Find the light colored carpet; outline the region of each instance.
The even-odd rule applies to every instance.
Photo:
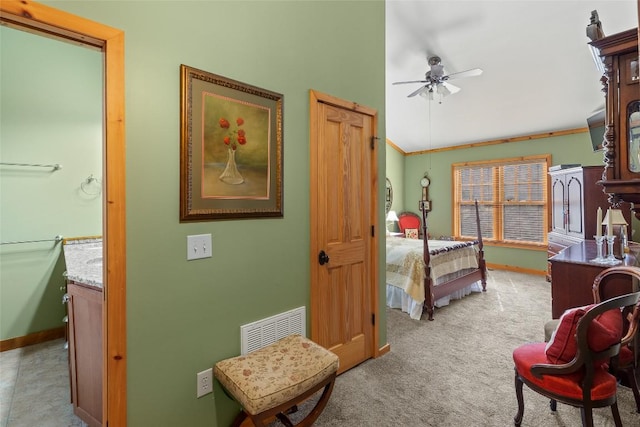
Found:
[[[514,386],[512,350],[525,342],[544,340],[544,323],[550,319],[550,285],[543,277],[495,270],[489,272],[487,292],[473,294],[435,311],[434,321],[414,320],[398,310],[388,309],[388,339],[392,351],[377,359],[371,359],[338,377],[330,401],[315,425],[320,427],[327,426],[426,426],[479,427],[512,426],[517,407]],[[577,408],[559,404],[557,414],[551,413],[547,399],[524,386],[525,410],[522,426],[541,427],[560,427],[581,426],[580,414]],[[640,414],[636,413],[632,392],[621,385],[618,395],[618,404],[624,426],[640,426]],[[609,407],[595,410],[595,426],[614,426]],[[301,407],[301,416],[305,411],[306,404]]]

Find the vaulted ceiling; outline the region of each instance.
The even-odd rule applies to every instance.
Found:
[[[386,0],[386,137],[406,153],[486,141],[585,127],[587,117],[604,106],[604,96],[601,90],[600,76],[589,48],[586,30],[592,11],[596,9],[606,36],[638,26],[638,2],[633,0],[569,1],[564,0],[544,1],[501,0],[497,1],[423,0]],[[440,56],[447,75],[478,67],[484,72],[479,76],[450,80],[461,91],[431,102],[420,96],[406,97],[421,84],[391,85],[394,81],[423,80],[428,67],[427,56]]]

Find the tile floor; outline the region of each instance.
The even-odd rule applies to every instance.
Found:
[[[7,351],[0,353],[0,427],[86,427],[85,423],[75,416],[70,401],[68,359],[67,349],[64,348],[64,340],[60,339]]]

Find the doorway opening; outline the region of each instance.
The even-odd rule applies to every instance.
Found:
[[[17,29],[76,44],[101,49],[104,59],[104,126],[103,149],[103,209],[104,281],[105,285],[102,327],[103,333],[103,411],[102,424],[126,426],[126,264],[125,153],[124,86],[124,32],[38,3],[13,0],[6,0],[0,3],[0,23]]]

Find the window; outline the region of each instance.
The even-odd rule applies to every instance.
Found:
[[[550,160],[550,155],[543,155],[488,161],[457,163],[452,165],[454,181],[454,233],[457,239],[472,238],[477,237],[474,201],[478,201],[481,228],[483,240],[506,245],[523,246],[545,246],[548,223],[547,190],[547,171]]]

